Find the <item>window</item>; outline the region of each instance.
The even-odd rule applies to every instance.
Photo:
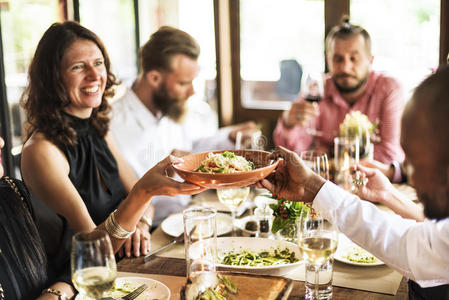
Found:
[[[12,1],[2,1],[1,6],[1,26],[3,42],[3,59],[5,66],[5,77],[10,117],[11,121],[12,135],[13,154],[19,154],[20,150],[22,131],[22,124],[24,120],[24,114],[19,105],[19,101],[22,93],[27,82],[27,77],[28,67],[33,57],[37,45],[43,34],[51,24],[61,20],[59,6],[57,1],[47,0],[16,0]]]
[[[245,108],[278,109],[288,106],[290,101],[297,99],[297,95],[300,88],[301,76],[307,72],[324,72],[324,1],[320,0],[240,0],[240,49],[241,103]]]
[[[351,22],[362,26],[371,34],[374,58],[373,69],[381,71],[386,71],[401,81],[409,95],[425,76],[429,75],[432,69],[438,67],[439,59],[440,5],[440,0],[352,0],[350,8]]]
[[[110,57],[112,66],[112,70],[115,75],[124,82],[132,81],[137,73],[137,56],[135,36],[135,27],[134,8],[132,0],[98,0],[94,1],[86,0],[80,0],[79,7],[80,23],[97,34],[103,42]]]

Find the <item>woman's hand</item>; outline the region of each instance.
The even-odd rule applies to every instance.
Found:
[[[312,201],[318,191],[321,187],[325,180],[308,168],[295,152],[290,151],[282,147],[278,147],[275,152],[271,156],[271,158],[282,158],[276,170],[268,177],[258,183],[272,192],[274,196],[292,201],[301,201],[308,202]]]
[[[132,234],[130,238],[127,239],[119,250],[118,253],[119,256],[122,257],[126,254],[126,257],[131,257],[131,250],[133,255],[138,258],[141,254],[145,255],[149,254],[150,250],[150,242],[151,236],[148,225],[147,225],[139,221],[136,227],[136,231]]]
[[[207,189],[190,183],[182,182],[177,181],[167,176],[167,169],[173,164],[181,163],[182,159],[170,155],[160,162],[146,173],[136,184],[135,188],[144,190],[152,196],[159,195],[175,196],[179,194],[190,195],[196,194],[201,192]]]

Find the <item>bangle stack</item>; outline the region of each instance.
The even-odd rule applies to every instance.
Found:
[[[117,221],[115,217],[115,214],[116,210],[114,210],[109,216],[106,220],[105,225],[105,227],[108,233],[113,237],[119,239],[126,239],[130,237],[135,231],[136,227],[131,231],[127,231],[120,226]]]

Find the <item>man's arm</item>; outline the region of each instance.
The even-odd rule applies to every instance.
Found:
[[[382,77],[382,80],[379,84],[384,91],[377,91],[385,93],[385,98],[378,101],[383,101],[380,113],[379,128],[380,138],[380,142],[375,145],[374,150],[374,155],[376,159],[384,163],[389,164],[393,161],[403,162],[404,158],[404,154],[400,144],[400,122],[405,102],[404,99],[402,88],[398,82],[391,78]]]
[[[313,202],[313,207],[327,218],[342,232],[356,243],[405,276],[414,280],[422,286],[426,287],[449,283],[449,274],[448,270],[449,262],[449,241],[447,237],[449,233],[449,219],[438,222],[427,221],[420,223],[402,218],[398,215],[382,211],[369,202],[361,200],[356,196],[345,191],[328,181],[320,190]]]

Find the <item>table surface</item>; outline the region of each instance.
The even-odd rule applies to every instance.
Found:
[[[180,300],[180,290],[185,283],[186,265],[184,259],[156,256],[144,264],[143,257],[134,258],[125,258],[117,263],[118,271],[126,272],[150,274],[153,279],[161,281],[169,287],[172,294],[171,299]],[[351,299],[376,300],[387,299],[408,299],[408,294],[407,279],[403,277],[396,295],[390,295],[341,287],[334,286],[332,299],[336,300]],[[305,288],[303,281],[294,281],[293,288],[288,299],[304,299]],[[394,185],[411,200],[416,200],[416,194],[413,188],[407,185]]]
[[[179,293],[182,287],[185,282],[186,266],[184,259],[161,257],[156,256],[144,264],[143,257],[135,258],[125,258],[118,262],[118,270],[122,272],[144,273],[148,274],[167,275],[169,276],[154,277],[154,279],[161,281],[171,289],[172,294],[171,299],[179,300]],[[339,287],[333,286],[333,300],[354,299],[372,300],[389,299],[408,299],[407,279],[403,278],[396,295],[390,295]],[[304,282],[300,281],[294,281],[293,289],[288,299],[304,299]]]

